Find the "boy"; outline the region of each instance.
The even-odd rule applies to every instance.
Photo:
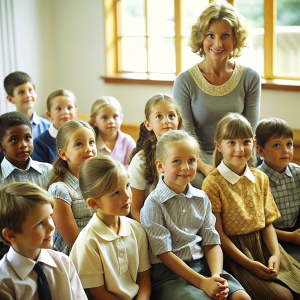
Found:
[[[30,156],[33,150],[33,142],[31,128],[31,124],[28,118],[24,115],[18,112],[9,112],[0,116],[0,149],[5,155],[0,167],[0,187],[11,182],[32,182],[45,189],[46,189],[49,179],[52,166],[51,164],[43,163],[32,160]]]
[[[0,240],[10,246],[9,251],[0,262],[0,299],[52,299],[87,299],[72,261],[63,253],[51,250],[53,236],[55,227],[52,218],[54,204],[54,200],[47,192],[35,185],[30,183],[12,183],[5,186],[0,189]],[[43,282],[41,282],[37,268],[42,263],[43,276]],[[47,284],[46,291],[48,298],[43,294],[41,286]]]
[[[76,118],[77,114],[76,100],[75,95],[71,92],[67,90],[57,90],[50,94],[47,100],[47,110],[46,114],[49,119],[53,121],[49,129],[44,132],[38,137],[34,141],[34,150],[32,154],[32,158],[37,161],[51,163],[53,162],[57,155],[56,144],[56,139],[57,133],[62,124],[68,121]]]
[[[47,120],[37,115],[34,111],[34,105],[37,95],[33,82],[31,78],[28,74],[18,71],[9,74],[4,80],[4,87],[6,91],[8,101],[16,105],[16,111],[23,114],[30,120],[32,128],[32,133],[34,139],[50,127],[51,123]]]
[[[271,192],[279,210],[282,216],[273,223],[279,240],[280,241],[292,243],[300,245],[300,226],[299,222],[300,212],[300,166],[291,162],[293,158],[293,130],[287,122],[281,119],[275,118],[268,118],[260,121],[256,129],[256,148],[259,154],[263,159],[263,163],[257,168],[267,174],[269,178]]]

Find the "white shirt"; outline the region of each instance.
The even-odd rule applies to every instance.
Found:
[[[0,262],[0,300],[10,300],[14,299],[19,300],[23,300],[27,299],[38,300],[37,281],[37,274],[33,269],[34,265],[39,261],[43,263],[43,268],[48,280],[51,291],[52,300],[58,300],[62,299],[67,300],[82,300],[87,298],[80,281],[75,268],[69,257],[62,253],[48,249],[41,249],[40,255],[36,261],[23,256],[18,253],[11,247],[8,252]]]

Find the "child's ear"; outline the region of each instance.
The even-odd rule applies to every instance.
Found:
[[[222,151],[220,144],[216,141],[214,143],[216,148],[219,152],[223,152]]]
[[[152,131],[153,129],[151,123],[147,120],[144,121],[145,126],[148,131]]]
[[[99,207],[98,203],[96,202],[95,198],[88,198],[86,202],[87,202],[88,206],[89,206],[94,209],[98,209]]]
[[[162,164],[159,160],[156,160],[156,166],[158,170],[160,173],[164,173],[164,170]]]
[[[77,117],[78,109],[79,108],[75,107],[75,119]]]
[[[68,158],[65,151],[63,149],[59,149],[58,152],[59,156],[64,160],[67,161],[68,159]]]
[[[7,95],[7,99],[10,103],[15,104],[14,97],[9,95]]]
[[[0,152],[4,152],[5,150],[2,146],[2,141],[0,141]]]
[[[46,114],[46,115],[51,121],[51,113],[47,111]]]
[[[96,127],[97,127],[96,121],[95,118],[91,118],[90,120],[93,126]]]
[[[16,239],[15,235],[12,230],[8,229],[9,228],[5,228],[2,230],[2,234],[5,239],[11,243],[11,244],[16,242]]]
[[[257,145],[255,146],[260,157],[264,157],[265,156],[264,149],[264,148],[259,145]]]

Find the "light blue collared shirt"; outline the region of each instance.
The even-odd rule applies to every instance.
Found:
[[[30,121],[31,122],[32,132],[33,139],[34,139],[40,135],[40,134],[49,129],[51,122],[48,120],[39,116],[34,112],[33,111],[33,115]]]
[[[200,259],[204,256],[202,246],[220,244],[220,238],[218,233],[215,228],[215,217],[212,213],[211,204],[205,192],[195,188],[188,184],[188,189],[186,194],[177,194],[173,191],[164,183],[163,179],[160,179],[155,189],[147,198],[141,211],[141,223],[147,234],[151,248],[150,255],[150,261],[152,264],[161,263],[157,255],[171,251],[183,260],[188,261]]]
[[[263,161],[262,165],[259,166],[258,169],[264,172],[268,176],[270,184],[270,189],[279,211],[281,215],[273,224],[275,228],[280,228],[284,229],[288,228],[292,228],[295,224],[300,213],[300,166],[296,164],[292,163],[289,164],[283,173],[279,173],[271,168]]]
[[[34,183],[47,191],[47,186],[50,178],[50,174],[52,169],[52,165],[48,163],[44,163],[33,160],[29,156],[28,166],[23,170],[18,168],[12,164],[4,157],[4,158],[1,164],[0,184],[1,188],[2,186],[12,182],[27,182]]]

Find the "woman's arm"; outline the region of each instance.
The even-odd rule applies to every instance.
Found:
[[[245,89],[245,105],[244,109],[243,114],[248,120],[252,126],[252,127],[254,131],[256,127],[259,119],[260,113],[260,108],[261,88],[260,77],[258,73],[255,71],[251,69],[249,69],[245,77],[245,85],[244,83]]]
[[[79,234],[79,230],[72,211],[70,204],[69,204],[63,200],[58,198],[54,198],[55,200],[55,207],[53,211],[53,218],[55,225],[63,239],[66,243],[70,249],[71,249],[75,241]]]
[[[137,295],[136,296],[136,300],[149,300],[151,295],[151,288],[150,271],[148,270],[143,272],[138,272],[137,277],[137,283],[139,286],[139,290]]]
[[[144,198],[145,192],[144,190],[140,190],[133,188],[131,188],[132,194],[131,213],[134,219],[140,222],[140,211],[143,206],[145,200]]]

